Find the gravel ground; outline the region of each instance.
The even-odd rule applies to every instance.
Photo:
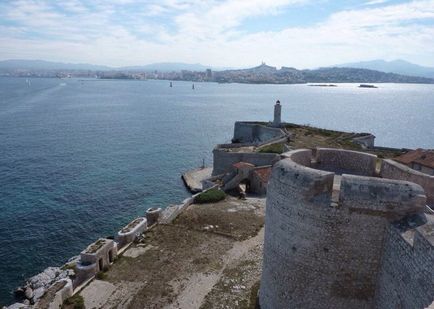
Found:
[[[251,308],[254,304],[261,270],[265,198],[249,198],[243,201],[229,196],[226,200],[213,204],[190,205],[171,225],[159,225],[145,234],[144,239],[127,250],[125,254],[117,260],[106,274],[105,281],[95,280],[80,293],[85,299],[86,308],[159,308]]]

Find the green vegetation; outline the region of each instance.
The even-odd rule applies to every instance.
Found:
[[[107,274],[103,271],[101,271],[97,273],[95,277],[97,278],[95,279],[101,280],[105,280],[107,278]]]
[[[75,272],[76,268],[76,262],[71,262],[73,263],[68,263],[63,265],[61,268],[61,270],[69,270],[67,269],[74,270]]]
[[[220,201],[224,199],[225,199],[226,195],[224,191],[214,188],[207,191],[201,193],[197,196],[195,198],[195,203],[203,204],[204,203],[211,203]]]
[[[273,144],[265,146],[264,147],[259,149],[258,152],[261,153],[275,153],[280,154],[284,152],[285,151],[284,144],[282,143],[276,143],[278,144]]]
[[[63,305],[62,308],[84,309],[85,309],[84,300],[82,296],[78,294],[75,295],[65,300]]]

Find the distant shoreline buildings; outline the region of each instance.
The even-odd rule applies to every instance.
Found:
[[[263,63],[256,67],[245,69],[215,71],[208,69],[201,71],[182,70],[176,71],[166,71],[134,69],[104,70],[69,70],[65,69],[57,70],[29,69],[0,69],[0,77],[22,77],[67,78],[69,77],[82,78],[119,79],[136,80],[160,80],[206,82],[231,83],[266,84],[295,84],[318,83],[411,83],[434,84],[434,79],[424,77],[408,76],[365,69],[332,67],[312,70],[300,70],[290,67],[283,67],[280,69]]]

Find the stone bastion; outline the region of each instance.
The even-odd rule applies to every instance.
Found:
[[[267,192],[263,269],[259,297],[261,309],[298,308],[425,308],[434,302],[434,217],[423,212],[427,211],[425,190],[418,184],[402,180],[381,178],[381,170],[377,169],[379,159],[374,155],[346,150],[319,148],[314,151],[303,149],[282,154],[282,159],[274,165]]]

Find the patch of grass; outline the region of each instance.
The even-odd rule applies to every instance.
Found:
[[[72,262],[74,263],[70,263],[64,264],[61,268],[61,270],[66,270],[70,269],[75,271],[76,269],[76,262]]]
[[[84,300],[82,296],[78,294],[75,295],[65,300],[63,306],[62,304],[62,308],[84,309],[85,309]]]
[[[202,193],[201,193],[197,196],[196,196],[194,201],[199,204],[208,203],[212,203],[220,201],[225,199],[226,195],[224,191],[214,188]]]
[[[259,149],[258,152],[261,153],[275,153],[280,154],[284,152],[284,144],[282,143],[278,143],[276,144],[272,144]]]
[[[95,278],[99,280],[103,280],[107,279],[107,274],[104,272],[101,271],[97,273],[95,277],[97,277]]]

